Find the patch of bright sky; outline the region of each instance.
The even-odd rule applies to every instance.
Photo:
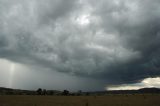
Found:
[[[78,24],[83,26],[86,25],[90,24],[89,14],[84,14],[80,16],[79,16],[76,20]]]
[[[158,78],[147,78],[143,80],[139,83],[131,84],[125,84],[118,86],[114,86],[106,87],[106,90],[136,90],[142,88],[148,88],[155,87],[160,88],[160,77],[156,77]]]

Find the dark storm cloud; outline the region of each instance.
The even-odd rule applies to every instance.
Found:
[[[159,6],[160,2],[156,0],[155,1],[151,1],[147,0],[143,1],[138,0],[134,1],[122,0],[122,1],[110,3],[107,0],[106,2],[102,1],[96,9],[95,13],[93,14],[100,16],[100,17],[102,21],[102,25],[103,29],[107,32],[114,33],[118,33],[119,38],[121,41],[121,45],[125,48],[129,50],[136,51],[140,53],[140,57],[137,59],[130,61],[126,63],[117,63],[115,67],[111,66],[109,70],[112,70],[103,75],[108,76],[108,75],[112,77],[111,78],[115,77],[117,81],[118,80],[123,82],[121,83],[128,82],[135,82],[143,78],[159,76],[160,72],[158,63],[159,65],[160,42],[159,44],[160,36],[160,24],[158,20],[160,19],[160,10]]]
[[[157,0],[152,1],[148,0],[143,1],[139,0],[130,1],[128,0],[115,0],[111,1],[107,0],[100,0],[97,4],[97,0],[82,0],[78,1],[72,0],[22,0],[15,0],[11,1],[5,0],[0,0],[0,57],[24,64],[29,65],[34,65],[38,67],[46,67],[52,70],[85,77],[98,78],[106,80],[106,83],[118,84],[136,82],[144,78],[158,76],[160,75],[160,55],[160,49],[159,45],[160,37],[160,21],[159,23],[160,15],[160,2]]]

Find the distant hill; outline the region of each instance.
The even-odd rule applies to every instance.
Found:
[[[145,93],[152,94],[150,93],[155,94],[160,94],[160,89],[158,88],[141,88],[143,89],[135,90],[115,90],[103,91],[89,92],[92,94],[96,95],[100,95],[113,94],[144,94]]]
[[[38,95],[37,91],[32,90],[28,90],[14,89],[8,88],[0,87],[0,95]],[[44,92],[46,93],[44,94],[51,95],[56,94],[57,95],[61,93],[61,91],[53,90],[48,90]],[[42,93],[43,93],[43,92],[42,91]]]
[[[144,93],[160,93],[160,89],[158,88],[141,88],[143,89],[139,89],[138,91]]]
[[[34,91],[28,90],[14,89],[8,88],[0,87],[0,95],[27,95],[36,94],[36,92]]]
[[[143,89],[135,90],[118,90],[106,91],[102,91],[88,92],[84,92],[78,93],[80,92],[74,93],[70,93],[70,95],[100,95],[115,94],[147,94],[145,93],[152,94],[160,94],[160,89],[158,88],[141,88]],[[38,91],[25,90],[15,89],[0,87],[0,95],[40,95],[36,92]],[[63,93],[62,91],[54,90],[46,90],[44,91],[46,92],[42,91],[41,95],[62,95]]]

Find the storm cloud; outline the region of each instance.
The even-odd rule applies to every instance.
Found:
[[[134,1],[126,0],[99,0],[98,2],[95,0],[22,0],[0,0],[0,58],[5,59],[28,66],[41,67],[41,70],[50,69],[48,70],[85,78],[99,79],[104,81],[108,84],[121,84],[136,83],[148,77],[156,77],[160,76],[160,20],[160,0],[132,0]]]

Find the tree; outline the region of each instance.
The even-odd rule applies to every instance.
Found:
[[[38,95],[42,95],[42,89],[40,88],[36,91]]]
[[[62,94],[63,95],[67,96],[68,94],[69,96],[69,91],[68,90],[64,90]]]
[[[47,93],[46,89],[44,89],[43,88],[42,95],[46,95]]]
[[[52,91],[47,91],[48,95],[54,95],[54,91],[50,90]]]

